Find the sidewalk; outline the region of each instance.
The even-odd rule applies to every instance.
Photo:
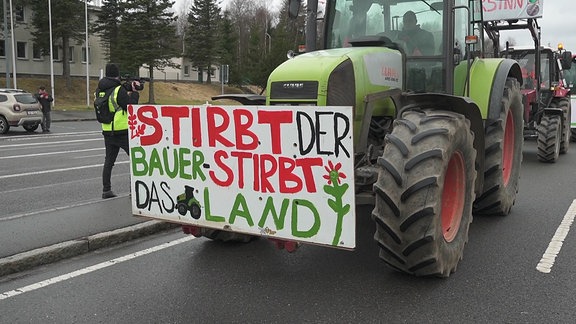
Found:
[[[14,219],[0,220],[0,277],[89,252],[98,249],[178,227],[178,225],[134,217],[131,211],[131,203],[128,195],[105,200],[97,200],[66,208],[58,208],[40,213],[33,213]],[[96,120],[93,110],[66,111],[52,110],[52,122],[59,122],[89,120]]]
[[[73,110],[54,110],[54,108],[51,112],[51,116],[52,122],[80,121],[87,120],[96,120],[95,113],[93,109]]]

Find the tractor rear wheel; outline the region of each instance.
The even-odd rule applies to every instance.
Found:
[[[542,118],[537,130],[538,136],[537,142],[538,150],[537,155],[540,162],[553,163],[557,161],[561,150],[562,124],[560,115],[544,115]]]
[[[571,134],[571,102],[569,98],[561,98],[558,100],[556,100],[551,103],[551,107],[556,107],[562,109],[562,133],[560,147],[560,154],[564,154],[568,152]]]
[[[513,78],[508,78],[504,87],[499,118],[495,120],[487,120],[485,128],[485,157],[484,184],[481,195],[477,198],[474,204],[474,213],[489,215],[508,215],[515,201],[518,190],[524,138],[523,133],[523,110],[522,97],[518,81]]]
[[[393,269],[418,276],[430,276],[447,277],[456,270],[458,262],[462,259],[464,247],[468,239],[469,226],[472,220],[472,206],[475,196],[474,190],[476,175],[475,167],[476,151],[473,147],[473,137],[468,120],[459,114],[446,111],[406,111],[399,120],[395,120],[395,126],[391,134],[386,137],[386,144],[382,157],[378,158],[379,175],[374,187],[376,201],[372,216],[376,224],[376,231],[374,237],[380,248],[380,257]]]

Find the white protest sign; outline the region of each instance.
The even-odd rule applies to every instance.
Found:
[[[355,248],[355,213],[353,131],[352,107],[246,106],[172,106],[138,105],[129,107],[132,207],[134,215],[180,223],[244,233],[346,248]]]
[[[544,0],[482,0],[483,16],[484,21],[510,20],[534,18],[541,18],[543,13],[543,4]]]

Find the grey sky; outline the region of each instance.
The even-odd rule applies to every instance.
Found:
[[[571,14],[576,7],[576,1],[572,0],[541,0],[544,4],[543,18],[539,19],[539,23],[542,32],[541,41],[543,45],[548,45],[554,48],[561,42],[566,49],[576,53],[576,18]],[[521,31],[503,31],[501,35],[502,39],[502,44],[511,37],[515,41],[516,45],[533,45],[530,33],[526,30]],[[174,7],[177,11],[181,10],[182,6],[188,6],[193,0],[176,0],[176,4]],[[281,0],[259,0],[268,3],[273,3],[277,7],[281,5]],[[221,0],[224,7],[230,0]]]
[[[548,45],[553,48],[557,47],[558,43],[563,43],[566,49],[576,53],[576,17],[573,17],[573,11],[576,6],[575,0],[544,0],[543,17],[537,21],[541,28],[541,41],[542,45]],[[529,31],[525,30],[520,31],[505,31],[501,32],[502,44],[510,37],[516,42],[516,45],[533,45]]]

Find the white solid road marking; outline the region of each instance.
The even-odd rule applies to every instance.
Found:
[[[12,156],[0,157],[0,160],[7,159],[15,159],[20,158],[35,157],[51,155],[59,155],[73,153],[85,152],[96,151],[105,150],[105,146],[100,148],[85,149],[77,150],[62,151],[52,152],[38,153],[22,155],[16,155]]]
[[[33,284],[0,294],[0,300],[7,299],[21,294],[39,289],[56,283],[61,282],[98,270],[145,255],[165,249],[169,247],[184,243],[196,238],[192,235],[189,235],[180,239],[166,243],[128,255],[104,262],[82,269],[66,274],[52,278]]]
[[[19,143],[7,145],[0,145],[0,148],[5,149],[11,149],[9,148],[19,149],[23,148],[25,146],[39,146],[43,147],[50,146],[59,146],[62,144],[81,143],[89,141],[102,141],[102,138],[95,138],[91,139],[69,140],[54,142],[48,142],[44,143],[40,142],[28,143]]]
[[[12,174],[1,176],[0,175],[0,179],[16,178],[19,177],[35,175],[50,173],[55,172],[65,172],[73,170],[78,170],[98,167],[102,168],[102,164],[97,164],[95,165],[89,165],[77,167],[66,168],[56,169],[46,170],[31,172],[16,174]],[[116,162],[115,165],[122,164],[126,164],[130,162],[131,161],[119,161],[121,162]]]
[[[535,269],[543,273],[550,273],[554,264],[555,260],[559,253],[565,239],[575,218],[576,214],[576,200],[574,200],[565,215],[563,219],[542,258]]]

